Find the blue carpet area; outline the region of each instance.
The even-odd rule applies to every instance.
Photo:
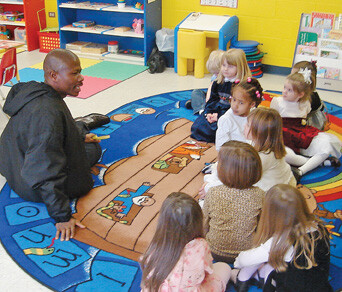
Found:
[[[54,290],[61,291],[140,291],[141,272],[138,263],[130,258],[117,255],[115,249],[110,252],[98,248],[91,244],[72,239],[68,242],[61,242],[53,239],[55,232],[53,220],[49,218],[44,205],[24,201],[20,198],[5,184],[0,194],[0,238],[6,250],[19,266],[41,283]],[[196,118],[190,110],[185,109],[184,103],[190,96],[191,91],[181,91],[161,94],[138,100],[114,110],[107,115],[112,118],[110,123],[93,131],[98,135],[110,135],[110,138],[101,142],[103,153],[98,172],[94,177],[96,187],[101,187],[105,185],[105,170],[117,162],[135,155],[138,144],[152,137],[164,134],[165,127],[172,121],[182,118],[192,121]],[[302,182],[307,188],[308,192],[315,192],[316,210],[325,210],[331,214],[338,210],[342,209],[342,195],[340,191],[336,191],[342,175],[342,168],[336,169],[329,167],[319,168],[303,177]],[[341,219],[334,219],[321,218],[328,223],[331,236],[331,284],[335,290],[342,287],[342,260]],[[332,115],[336,114],[339,125],[334,128],[342,129],[342,123],[341,119],[342,108],[331,104],[327,104]],[[78,213],[77,202],[72,202],[73,210]],[[255,287],[251,287],[249,291],[260,291]],[[229,287],[228,291],[234,291],[234,287]],[[170,192],[174,191],[170,186]]]

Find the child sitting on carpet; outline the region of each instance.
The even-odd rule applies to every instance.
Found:
[[[245,128],[245,137],[250,140],[253,147],[258,151],[262,164],[262,178],[254,185],[259,187],[266,192],[273,186],[280,183],[289,184],[295,187],[296,185],[296,181],[291,171],[290,165],[286,162],[284,158],[286,154],[285,147],[283,142],[282,127],[282,120],[279,114],[276,110],[267,108],[258,108],[250,112],[247,118],[247,122]]]
[[[141,286],[143,291],[225,291],[228,282],[230,277],[230,267],[224,263],[212,263],[212,257],[207,243],[203,236],[203,216],[202,211],[195,199],[183,193],[171,193],[163,203],[160,211],[157,228],[153,238],[148,248],[141,261],[141,266],[143,273]]]
[[[311,110],[307,117],[307,124],[315,127],[320,130],[325,131],[327,126],[329,126],[329,122],[327,116],[327,111],[326,107],[324,103],[320,98],[318,94],[315,90],[316,90],[316,78],[317,72],[316,61],[300,61],[295,64],[291,70],[291,74],[296,73],[301,69],[308,68],[311,72],[311,81],[312,79],[311,88]]]
[[[199,141],[215,142],[215,135],[217,128],[217,120],[231,107],[229,102],[232,83],[237,79],[241,80],[251,76],[251,73],[247,63],[246,56],[243,50],[237,49],[230,49],[222,55],[221,68],[217,80],[214,81],[211,88],[210,98],[206,104],[204,110],[198,118],[196,119],[191,128],[191,137]]]
[[[240,269],[237,278],[238,291],[248,291],[249,279],[254,277],[258,280],[264,291],[333,291],[328,281],[330,260],[329,236],[322,222],[309,212],[305,199],[298,189],[288,185],[281,184],[273,187],[267,192],[263,206],[259,223],[253,241],[254,248],[240,253],[234,263],[234,267]],[[233,270],[232,275],[236,275],[237,270]]]
[[[217,169],[219,179],[222,181],[223,185],[212,187],[208,192],[204,200],[203,212],[204,214],[204,231],[212,253],[214,260],[229,263],[233,263],[236,256],[242,251],[251,248],[253,235],[257,225],[258,216],[261,210],[264,193],[260,188],[252,186],[260,180],[262,171],[261,162],[258,154],[254,148],[249,144],[238,141],[230,141],[221,146],[218,156],[218,164]]]
[[[342,156],[340,150],[342,145],[341,141],[334,135],[326,132],[321,132],[316,128],[305,124],[305,120],[311,109],[310,102],[311,87],[312,81],[310,69],[300,69],[298,73],[291,74],[286,78],[282,97],[276,97],[272,99],[270,107],[276,109],[280,114],[283,120],[283,135],[287,153],[285,159],[291,165],[300,167],[298,168],[292,167],[298,183],[302,175],[314,169],[323,163],[323,165],[337,167],[341,165],[339,158]]]
[[[191,100],[188,100],[185,104],[185,105],[188,109],[192,108],[194,114],[200,114],[203,112],[206,102],[209,100],[212,86],[213,83],[217,78],[220,71],[222,57],[225,51],[221,50],[215,50],[210,53],[208,60],[206,64],[207,70],[212,74],[210,86],[206,92],[202,90],[198,89],[193,90],[191,94]]]
[[[218,128],[216,134],[216,148],[219,152],[220,147],[226,142],[233,140],[244,142],[248,142],[244,134],[244,129],[247,122],[247,116],[252,108],[256,107],[261,103],[263,90],[257,79],[249,77],[245,80],[240,82],[236,80],[233,85],[232,89],[231,108],[218,120]],[[217,170],[217,163],[213,163],[205,167],[202,171],[208,175],[204,175],[204,183],[199,191],[199,195],[203,198],[210,188],[214,186],[220,185],[223,183],[218,179]],[[202,207],[202,202],[199,203]]]
[[[263,89],[260,84],[258,80],[255,78],[248,77],[247,79],[242,81],[236,80],[234,83],[232,88],[231,107],[218,121],[218,128],[216,134],[216,141],[215,145],[218,152],[220,148],[225,142],[232,140],[236,140],[244,142],[248,141],[244,135],[244,128],[247,122],[247,117],[250,112],[252,108],[258,107],[262,100],[263,94]]]

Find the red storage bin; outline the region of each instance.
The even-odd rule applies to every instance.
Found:
[[[60,40],[59,33],[51,32],[38,32],[39,38],[40,52],[44,52],[47,53],[54,49],[59,48],[60,48]]]

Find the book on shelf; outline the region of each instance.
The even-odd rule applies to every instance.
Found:
[[[81,52],[84,53],[90,53],[101,54],[107,51],[108,50],[108,46],[105,44],[95,43],[91,43],[86,45],[82,47],[81,48]]]
[[[307,32],[316,33],[318,38],[320,38],[322,33],[322,29],[318,28],[310,27],[304,27],[303,29],[302,27],[300,31],[303,32]]]
[[[320,55],[320,57],[331,59],[338,59],[339,55],[337,52],[328,51],[324,50],[321,50]]]
[[[337,80],[339,79],[339,75],[340,71],[338,68],[326,68],[325,78],[329,79],[333,79]]]
[[[75,27],[71,24],[72,25],[67,25],[62,28],[72,29],[71,30],[75,29],[78,31],[84,32],[87,33],[98,33],[100,34],[106,31],[113,30],[114,28],[115,27],[104,25],[97,25],[86,27]]]
[[[326,28],[333,28],[335,14],[330,13],[312,12],[311,17],[311,27]]]
[[[66,44],[66,49],[72,50],[81,51],[81,48],[91,43],[92,42],[76,41],[75,42],[69,43]]]
[[[318,38],[317,33],[309,32],[300,32],[299,35],[299,45],[312,46],[317,46],[317,44]]]
[[[340,71],[338,68],[325,67],[321,66],[323,67],[319,67],[317,71],[317,77],[329,79],[333,79],[337,80],[339,79]]]
[[[298,45],[297,48],[297,54],[303,55],[316,56],[318,55],[318,47],[309,46],[303,45]]]
[[[340,42],[335,40],[329,39],[321,39],[320,42],[320,48],[323,49],[338,50],[342,50],[342,42]]]
[[[307,14],[303,13],[302,15],[300,27],[303,28],[310,27],[311,25],[311,14]]]
[[[80,28],[87,27],[91,27],[95,25],[95,22],[90,20],[80,20],[75,22],[74,22],[71,24],[75,27],[82,27]]]
[[[342,30],[338,30],[334,29],[335,30],[330,30],[329,34],[329,38],[332,39],[338,40],[342,40]]]
[[[341,12],[337,18],[336,16],[335,23],[335,30],[342,30],[342,14]]]
[[[317,72],[316,77],[321,78],[325,78],[326,68],[324,67],[319,67],[317,70]]]

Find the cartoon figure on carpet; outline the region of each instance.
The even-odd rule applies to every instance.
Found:
[[[156,199],[152,198],[153,194],[146,193],[152,186],[149,182],[145,182],[136,190],[128,188],[123,191],[118,195],[104,207],[98,209],[96,213],[108,219],[124,224],[130,225],[133,220],[143,207],[147,207],[153,205]]]
[[[156,110],[152,108],[138,108],[134,110],[136,112],[131,114],[129,113],[121,113],[115,114],[110,117],[111,120],[118,122],[127,122],[135,118],[139,115],[147,115],[152,114],[156,112]]]
[[[153,164],[152,168],[162,171],[168,172],[170,173],[177,174],[187,165],[194,159],[199,160],[205,151],[211,147],[207,143],[191,141],[189,141],[177,147]]]
[[[297,184],[297,188],[301,193],[306,200],[309,210],[310,211],[317,216],[322,218],[329,219],[336,219],[334,223],[332,221],[325,225],[325,226],[331,235],[340,236],[339,230],[342,224],[342,210],[335,210],[335,212],[330,211],[325,208],[322,204],[318,204],[314,195],[317,191],[313,189],[310,189],[305,186],[301,184]]]

